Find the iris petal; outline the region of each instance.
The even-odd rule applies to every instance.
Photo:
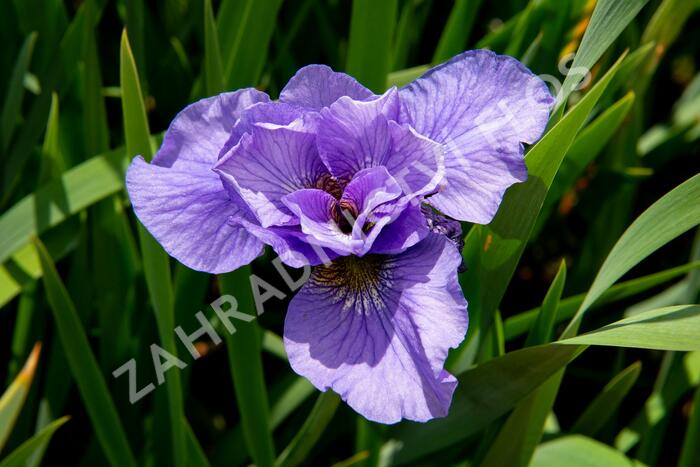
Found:
[[[442,368],[449,348],[457,346],[464,338],[468,321],[466,305],[457,281],[456,269],[461,259],[453,245],[441,235],[432,234],[412,248],[396,256],[369,255],[363,258],[349,257],[340,258],[330,265],[316,268],[311,278],[290,303],[285,323],[285,347],[294,371],[308,378],[321,391],[333,389],[355,410],[370,420],[385,423],[395,423],[404,418],[421,422],[446,415],[457,380]]]
[[[165,135],[162,146],[150,164],[137,156],[127,170],[126,186],[137,217],[168,253],[190,268],[213,273],[227,272],[248,263],[262,252],[262,244],[242,228],[227,222],[230,217],[247,217],[251,215],[240,199],[231,199],[218,177],[211,169],[216,161],[219,150],[226,140],[229,132],[242,110],[255,103],[269,100],[267,95],[251,88],[201,100],[185,108],[174,120]]]
[[[352,77],[344,73],[334,72],[330,67],[323,65],[309,65],[300,69],[289,81],[280,94],[280,102],[292,104],[315,110],[319,110],[330,105],[343,96],[348,96],[354,99],[362,100],[370,97],[374,94],[359,83]]]
[[[439,193],[429,199],[430,204],[455,219],[485,224],[491,221],[497,210],[506,189],[513,184],[527,179],[527,172],[523,157],[524,149],[522,143],[534,143],[545,129],[554,100],[544,82],[512,57],[500,56],[485,50],[475,50],[463,53],[434,68],[401,90],[401,123],[406,123],[425,136],[445,145],[445,180]]]

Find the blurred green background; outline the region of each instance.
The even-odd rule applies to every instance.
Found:
[[[0,381],[8,390],[0,405],[0,465],[298,465],[630,465],[630,458],[646,465],[700,466],[700,347],[673,342],[673,333],[642,348],[592,347],[573,360],[572,346],[532,347],[556,340],[574,315],[595,278],[616,267],[602,264],[627,227],[656,201],[700,171],[700,3],[696,0],[353,0],[0,0],[0,264]],[[468,272],[460,278],[470,307],[471,330],[467,344],[451,355],[448,367],[460,377],[461,387],[447,421],[386,427],[367,422],[330,394],[323,396],[289,368],[280,339],[287,299],[266,302],[266,313],[218,346],[204,338],[197,345],[203,356],[195,362],[171,331],[178,325],[193,333],[198,310],[214,315],[207,305],[224,291],[237,297],[243,309],[252,310],[247,268],[217,278],[187,269],[167,256],[138,226],[123,188],[124,167],[133,156],[154,151],[174,114],[193,101],[222,91],[254,86],[275,96],[300,66],[318,62],[352,74],[375,92],[411,81],[431,66],[471,48],[486,48],[518,58],[556,87],[564,83],[566,101],[554,114],[546,138],[527,155],[531,173],[549,181],[546,194],[525,186],[511,191],[491,228],[464,226]],[[672,305],[697,304],[700,291],[697,176],[689,191],[651,214],[659,225],[644,224],[630,247],[640,257],[620,270],[585,319],[581,331],[596,329],[627,316]],[[113,371],[133,357],[137,363],[139,389],[155,380],[149,345],[157,343],[186,362],[188,368],[166,372],[166,382],[134,405],[129,403],[128,376],[113,377]],[[286,291],[268,253],[250,266],[259,277]],[[579,91],[565,72],[573,65],[590,69],[591,83]],[[20,373],[36,342],[43,342],[35,365]],[[677,325],[687,332],[699,331],[696,314]],[[641,243],[658,238],[662,244],[646,248]],[[502,218],[524,211],[523,221]],[[518,241],[514,254],[504,238]]]

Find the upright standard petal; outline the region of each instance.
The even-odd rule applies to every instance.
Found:
[[[399,105],[397,89],[393,88],[374,100],[359,101],[348,98],[342,98],[328,108],[321,111],[321,116],[317,123],[317,130],[319,154],[333,175],[342,182],[347,182],[360,170],[382,166],[398,181],[405,194],[413,196],[424,195],[434,190],[443,177],[444,169],[444,151],[441,145],[417,133],[407,126],[397,124]]]
[[[485,50],[475,50],[463,53],[434,68],[401,90],[401,122],[409,124],[420,133],[445,145],[445,177],[439,193],[429,198],[430,204],[455,219],[485,224],[491,221],[497,210],[506,189],[514,183],[526,180],[527,174],[523,156],[524,150],[522,143],[534,143],[544,131],[554,99],[543,82],[513,57],[501,56]]]
[[[333,389],[354,409],[368,419],[383,423],[394,423],[404,419],[423,421],[446,415],[457,381],[443,367],[449,348],[457,346],[464,338],[468,322],[466,304],[458,284],[456,271],[461,259],[453,245],[441,235],[431,233],[426,239],[400,255],[392,256],[372,255],[360,258],[350,256],[337,259],[331,265],[316,267],[310,279],[290,303],[285,322],[284,341],[290,363],[295,371],[308,379],[322,391]]]
[[[292,130],[284,127],[268,128],[255,126],[251,134],[244,134],[239,144],[218,162],[215,169],[221,176],[224,183],[230,184],[252,210],[262,226],[298,224],[298,220],[281,200],[284,196],[300,189],[316,187],[330,176],[318,155],[314,134]]]
[[[262,243],[239,226],[229,223],[230,217],[245,217],[251,215],[241,202],[230,198],[217,175],[212,170],[219,151],[241,111],[255,103],[269,100],[266,94],[252,89],[246,89],[201,100],[189,106],[177,115],[165,135],[163,144],[150,164],[137,156],[127,170],[126,187],[137,217],[168,253],[190,268],[213,273],[228,272],[248,263],[262,252]]]
[[[354,99],[361,100],[371,97],[373,93],[359,83],[352,77],[344,73],[334,72],[330,67],[323,65],[309,65],[300,69],[289,81],[280,94],[279,100],[284,103],[292,104],[315,110],[319,110],[330,105],[344,95]]]

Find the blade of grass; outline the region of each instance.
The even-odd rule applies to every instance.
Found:
[[[574,337],[570,337],[557,341],[562,344],[583,345],[597,345],[662,350],[687,351],[695,351],[700,350],[700,305],[679,305],[645,312],[626,318],[593,331]]]
[[[276,465],[280,467],[295,467],[302,464],[330,422],[340,402],[340,397],[330,390],[320,394],[311,412],[300,429],[285,450],[282,452],[277,460]]]
[[[55,431],[68,421],[70,417],[66,416],[55,421],[46,427],[30,439],[21,445],[0,462],[0,467],[23,467],[28,460],[34,456],[42,457],[45,450]]]
[[[557,273],[545,297],[539,313],[531,329],[526,342],[526,347],[529,346],[543,344],[551,341],[554,323],[557,321],[557,311],[560,301],[566,278],[566,262],[562,260]]]
[[[591,309],[636,295],[684,274],[688,272],[700,269],[700,260],[691,263],[620,283],[611,287],[603,293],[597,302],[592,305]],[[505,321],[504,331],[506,340],[514,339],[526,332],[540,313],[541,307],[517,314]],[[563,299],[560,303],[556,319],[557,323],[572,318],[585,298],[585,293]]]
[[[392,433],[396,441],[401,442],[401,449],[395,454],[394,461],[397,465],[409,463],[459,442],[480,431],[505,414],[534,390],[576,357],[584,348],[571,348],[567,351],[566,346],[555,344],[532,347],[508,353],[501,357],[495,358],[466,371],[458,376],[458,385],[453,397],[450,412],[446,418],[432,420],[429,424],[412,424],[408,423],[397,426]]]
[[[635,362],[614,377],[603,389],[589,405],[572,426],[571,432],[591,437],[595,436],[615,412],[637,380],[641,371],[641,362]]]
[[[437,46],[433,55],[432,64],[438,64],[462,52],[465,48],[468,42],[482,0],[456,0],[450,14]]]
[[[90,348],[82,323],[46,249],[39,239],[34,239],[34,244],[42,266],[44,283],[50,306],[68,362],[98,439],[108,460],[114,465],[127,466],[135,466],[136,464],[121,423],[104,378],[98,367],[97,362]]]
[[[6,153],[10,145],[17,121],[17,117],[21,114],[21,106],[24,93],[24,80],[25,76],[28,71],[34,47],[38,36],[37,32],[32,32],[25,40],[21,48],[13,69],[0,117],[0,147],[2,154]]]
[[[697,388],[692,403],[692,407],[687,426],[678,467],[692,467],[700,464],[700,445],[697,441],[700,437],[700,388]]]
[[[637,218],[617,242],[603,264],[578,311],[563,334],[564,338],[574,336],[587,309],[616,281],[637,264],[659,248],[688,230],[700,223],[700,174],[686,181],[662,197]]]
[[[0,451],[7,440],[27,397],[36,369],[38,362],[41,348],[41,344],[37,343],[28,358],[23,368],[0,399]]]
[[[219,41],[224,72],[224,82],[227,89],[235,89],[256,85],[267,58],[268,49],[282,0],[227,0],[222,2],[217,18]]]
[[[614,449],[602,443],[580,435],[570,435],[541,444],[535,453],[531,467],[558,467],[564,465],[572,467],[600,466],[613,467],[641,467],[641,464],[631,460]]]
[[[506,465],[516,467],[527,467],[542,436],[547,418],[552,409],[564,371],[560,370],[526,398],[518,404],[501,428],[486,454],[481,467],[501,466]],[[566,277],[566,263],[562,260],[559,270],[546,295],[539,314],[531,329],[526,342],[526,347],[547,343],[551,341],[552,331]]]
[[[578,86],[585,76],[606,50],[634,18],[648,0],[599,0],[596,5],[572,64],[557,97],[559,109],[563,109],[562,105],[568,98],[571,92]]]
[[[205,43],[204,66],[205,88],[207,95],[214,95],[220,93],[224,88],[224,79],[223,70],[216,26],[211,4],[211,0],[204,0],[204,29]]]
[[[142,253],[144,274],[152,305],[154,309],[159,336],[163,349],[172,355],[177,356],[174,331],[174,310],[169,258],[162,248],[139,222],[139,237]],[[151,159],[153,153],[149,133],[149,129],[136,66],[130,49],[126,30],[122,32],[120,55],[120,70],[126,151],[128,155],[141,155],[147,160]],[[168,398],[168,408],[172,461],[176,466],[183,465],[187,460],[184,426],[183,427],[184,414],[180,374],[172,373],[165,379]]]
[[[230,367],[244,435],[248,449],[255,463],[261,467],[274,466],[274,448],[269,421],[269,409],[262,365],[260,343],[260,330],[256,320],[245,322],[238,320],[234,334],[224,333]],[[250,266],[244,266],[232,272],[218,276],[221,292],[235,297],[240,312],[254,315],[255,306],[249,280],[251,273]]]
[[[371,0],[353,0],[346,70],[360,82],[373,91],[379,93],[384,92],[387,77],[391,68],[391,55],[394,26],[396,22],[397,12],[397,0],[386,0],[379,2]]]

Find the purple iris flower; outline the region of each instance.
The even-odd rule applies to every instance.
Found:
[[[554,101],[545,84],[517,60],[480,49],[460,54],[404,87],[377,96],[349,76],[316,64],[298,70],[275,101],[256,89],[245,89],[204,99],[187,107],[175,118],[151,164],[136,156],[127,172],[127,187],[136,215],[169,254],[191,268],[214,273],[229,272],[255,259],[267,244],[291,267],[315,266],[308,281],[290,303],[285,322],[284,341],[292,368],[322,390],[333,389],[355,410],[370,420],[391,424],[404,418],[421,422],[446,415],[457,380],[443,368],[448,351],[463,341],[468,325],[467,305],[456,278],[461,264],[461,221],[485,224],[492,220],[508,186],[527,179],[523,143],[533,144],[543,133]]]

